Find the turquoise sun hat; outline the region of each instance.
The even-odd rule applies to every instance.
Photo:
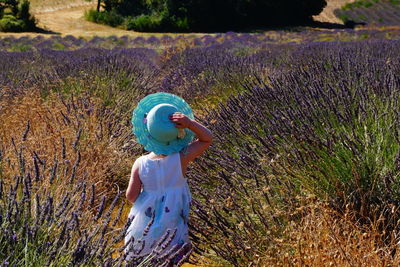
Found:
[[[193,111],[187,102],[178,96],[168,93],[156,93],[147,96],[140,101],[135,109],[134,109],[132,118],[133,132],[137,138],[137,142],[143,145],[145,150],[160,155],[160,154],[167,155],[180,151],[188,145],[194,139],[194,133],[188,129],[180,130],[169,120],[169,116],[176,112],[180,112],[184,114],[190,119],[194,119]]]

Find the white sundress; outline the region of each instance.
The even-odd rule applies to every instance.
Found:
[[[187,183],[187,179],[182,174],[180,158],[180,153],[178,152],[159,159],[149,159],[147,155],[139,157],[139,176],[143,186],[143,189],[134,203],[127,218],[133,219],[133,220],[127,231],[125,238],[126,245],[133,236],[134,239],[133,246],[139,248],[140,253],[133,254],[131,251],[126,260],[130,259],[134,256],[144,256],[150,254],[153,249],[164,235],[169,228],[172,233],[176,228],[176,234],[172,241],[165,251],[171,248],[176,244],[181,245],[185,243],[190,243],[188,235],[188,221],[191,198],[191,194]],[[145,235],[143,234],[151,219],[155,219]],[[128,246],[125,252],[128,252]]]

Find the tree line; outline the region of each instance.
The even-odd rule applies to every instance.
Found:
[[[312,16],[317,15],[321,12],[326,5],[326,0],[210,0],[97,0],[97,9],[89,12],[85,15],[88,19],[96,22],[138,31],[197,31],[201,32],[212,31],[223,31],[247,29],[251,29],[263,27],[276,26],[297,25],[312,22]]]

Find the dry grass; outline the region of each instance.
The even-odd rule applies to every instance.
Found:
[[[372,266],[400,266],[400,254],[398,250],[398,244],[394,234],[384,232],[379,230],[379,226],[381,222],[382,218],[378,218],[368,226],[358,223],[355,217],[349,209],[343,214],[331,209],[326,203],[322,203],[310,198],[311,203],[298,210],[299,215],[303,216],[300,222],[292,222],[286,230],[285,233],[286,238],[275,240],[276,249],[264,257],[260,258],[259,262],[260,266]],[[390,240],[382,241],[389,236]]]
[[[1,170],[1,177],[6,184],[14,184],[16,177],[21,176],[21,158],[26,173],[30,173],[33,180],[35,179],[35,166],[34,159],[36,154],[43,164],[37,164],[40,174],[40,181],[34,183],[33,192],[39,192],[42,196],[51,190],[56,202],[61,202],[61,197],[72,190],[72,185],[76,185],[80,181],[85,181],[87,185],[88,196],[85,203],[89,203],[91,184],[96,184],[96,194],[95,205],[87,208],[86,212],[96,213],[101,199],[100,195],[106,195],[110,203],[118,191],[122,193],[122,201],[119,201],[118,208],[113,211],[112,217],[116,218],[121,211],[120,219],[115,226],[115,230],[123,228],[126,222],[131,205],[124,197],[125,190],[129,180],[130,170],[134,159],[121,152],[120,144],[114,142],[110,135],[115,134],[110,126],[110,117],[105,114],[102,104],[102,100],[84,94],[68,99],[52,91],[44,98],[42,97],[39,89],[28,89],[22,95],[10,97],[4,96],[0,99],[0,148],[2,153]],[[75,172],[75,178],[71,185],[69,182],[79,154],[80,162]],[[94,224],[92,221],[85,221],[90,216],[82,216],[82,223]],[[54,180],[50,181],[56,161],[57,165]],[[123,241],[118,244],[118,248],[123,246]],[[118,123],[111,120],[111,124]],[[129,134],[130,129],[126,129]],[[192,266],[188,264],[184,266]]]
[[[90,6],[94,5],[97,1],[74,0],[70,0],[66,1],[62,0],[30,0],[30,5],[33,12],[35,13],[50,12],[58,10],[81,6]]]
[[[42,181],[40,183],[42,188],[50,188],[56,192],[62,192],[67,185],[72,174],[74,165],[77,161],[78,155],[80,155],[80,161],[75,173],[76,180],[83,179],[90,185],[95,183],[97,194],[105,193],[110,196],[119,190],[118,185],[128,183],[123,179],[128,179],[130,162],[120,154],[110,142],[106,133],[107,125],[101,114],[96,112],[99,108],[100,101],[92,97],[77,98],[73,100],[62,103],[61,99],[53,93],[44,101],[37,91],[33,90],[10,101],[3,98],[0,111],[0,136],[2,143],[3,156],[8,165],[3,171],[4,177],[9,179],[20,174],[20,157],[25,160],[25,169],[34,173],[34,164],[33,160],[35,152],[43,164],[38,164]],[[52,185],[49,181],[56,161],[57,163],[56,174]],[[27,126],[29,121],[29,131]]]
[[[122,201],[119,201],[118,208],[113,211],[112,217],[117,218],[120,207],[122,209],[120,219],[113,229],[117,230],[123,228],[126,222],[130,206],[123,193],[128,182],[132,160],[121,154],[110,140],[110,137],[106,130],[108,126],[101,111],[100,100],[93,97],[84,96],[69,100],[67,99],[62,100],[56,93],[50,93],[45,100],[40,95],[39,90],[32,89],[20,96],[10,99],[6,96],[0,99],[0,138],[2,142],[0,146],[3,158],[1,169],[1,179],[7,184],[14,184],[16,179],[21,173],[21,158],[24,164],[25,171],[31,173],[32,180],[35,180],[35,172],[34,155],[36,154],[43,164],[37,163],[40,174],[40,180],[36,182],[33,191],[45,196],[50,191],[54,197],[55,203],[61,203],[61,197],[73,192],[73,186],[82,181],[86,182],[88,192],[84,206],[85,215],[82,215],[81,223],[88,224],[88,228],[95,226],[90,215],[96,214],[101,200],[101,195],[107,195],[107,205],[112,201],[117,192],[122,192]],[[89,205],[92,190],[91,185],[94,184],[96,194],[93,205]],[[80,154],[80,162],[75,171],[75,179],[69,183],[77,160]],[[56,161],[57,165],[54,180],[50,182]],[[78,194],[72,197],[80,197]],[[119,246],[123,245],[122,241]]]

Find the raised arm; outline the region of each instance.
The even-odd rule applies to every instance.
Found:
[[[140,193],[142,185],[139,175],[139,160],[137,159],[133,165],[132,167],[130,180],[129,183],[126,193],[126,197],[129,202],[134,203]]]
[[[197,138],[197,139],[190,144],[186,150],[185,153],[181,153],[181,158],[182,168],[185,172],[187,166],[189,162],[193,160],[200,155],[209,147],[212,142],[212,135],[209,129],[208,129],[197,121],[189,119],[187,116],[179,112],[175,112],[170,118],[172,122],[176,124],[175,127],[182,129],[187,128],[194,132]]]

